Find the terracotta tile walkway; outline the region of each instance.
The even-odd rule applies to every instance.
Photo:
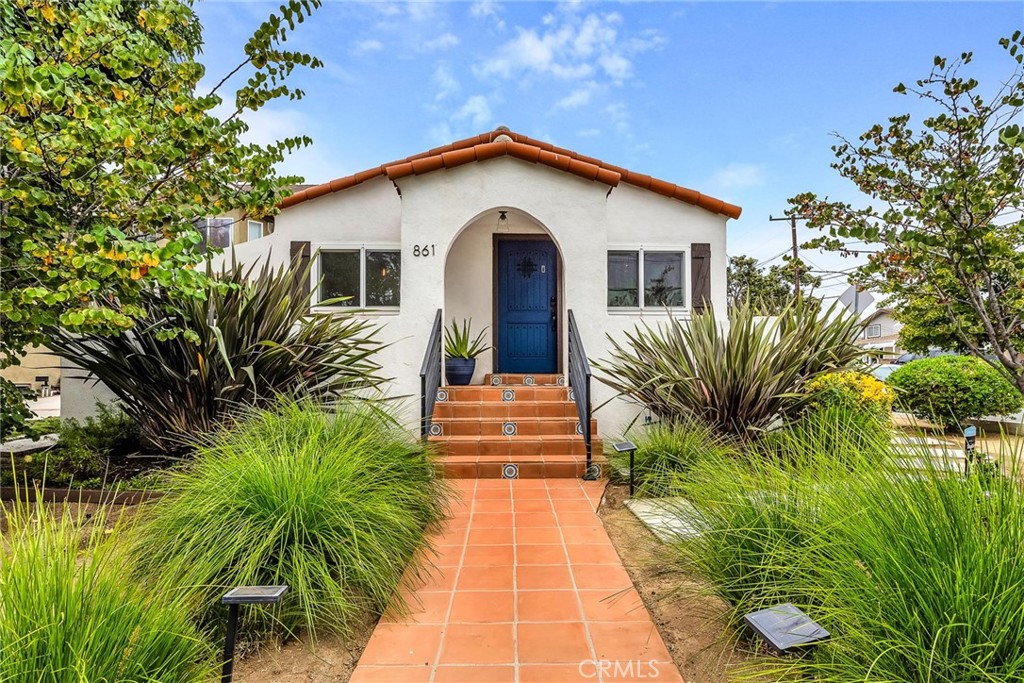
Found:
[[[350,683],[392,682],[399,683],[546,683],[642,681],[649,683],[678,683],[682,680],[595,512],[604,484],[570,479],[454,480],[463,496],[446,528],[436,541],[439,556],[434,559],[435,568],[420,578],[410,580],[405,591],[411,607],[406,616],[386,616],[376,627]]]

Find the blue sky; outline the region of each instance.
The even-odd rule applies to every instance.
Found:
[[[298,74],[293,82],[308,93],[300,102],[277,102],[249,118],[252,139],[264,142],[295,134],[310,134],[315,144],[289,159],[282,169],[319,183],[501,126],[740,204],[744,215],[730,224],[729,251],[769,260],[789,245],[788,225],[766,220],[785,211],[787,198],[803,190],[859,202],[852,188],[829,168],[833,131],[853,137],[893,114],[921,112],[917,101],[891,93],[894,84],[927,76],[934,56],[975,52],[969,74],[992,87],[1011,74],[1013,65],[997,41],[1024,26],[1022,2],[821,2],[344,2],[329,1],[290,36],[287,47],[315,53],[327,67]],[[206,1],[196,3],[204,28],[203,59],[212,82],[240,61],[245,39],[278,3]],[[832,257],[807,254],[823,270],[846,267]]]

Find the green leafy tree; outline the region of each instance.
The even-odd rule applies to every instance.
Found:
[[[264,147],[240,141],[248,128],[241,115],[276,98],[300,99],[303,93],[284,82],[297,66],[319,67],[322,63],[305,53],[282,50],[288,32],[307,17],[321,0],[288,0],[259,27],[244,46],[245,59],[213,88],[199,84],[206,74],[197,57],[201,48],[201,27],[189,0],[8,0],[0,4],[0,236],[0,366],[15,363],[26,344],[43,341],[53,329],[115,335],[147,316],[142,295],[157,285],[170,296],[205,298],[208,282],[202,268],[194,220],[238,210],[255,217],[270,214],[296,178],[277,176],[273,169],[285,154],[311,141],[297,136]],[[237,74],[245,78],[225,116],[214,115],[226,83]]]
[[[776,265],[767,269],[759,268],[756,258],[746,256],[737,256],[729,258],[728,277],[728,297],[730,306],[738,306],[749,300],[751,304],[761,315],[778,315],[794,298],[794,284],[795,276],[792,262],[787,259],[785,265]],[[815,287],[820,286],[821,280],[807,272],[807,268],[801,261],[798,265],[800,272],[801,292],[806,295]]]
[[[979,82],[960,73],[973,60],[970,52],[953,61],[936,56],[931,74],[911,87],[900,84],[893,90],[900,94],[914,94],[934,110],[915,131],[907,114],[889,118],[889,125],[875,124],[855,142],[840,138],[833,167],[881,206],[862,208],[821,199],[809,192],[790,199],[794,211],[810,217],[807,224],[828,233],[809,244],[846,254],[868,252],[868,263],[856,271],[855,281],[889,295],[895,318],[903,323],[904,346],[918,351],[931,346],[956,348],[986,360],[1024,393],[1024,219],[1024,140],[1018,123],[1024,109],[1024,74],[1021,69],[1024,43],[1020,32],[999,41],[1016,64],[1012,75],[987,98],[979,92]]]

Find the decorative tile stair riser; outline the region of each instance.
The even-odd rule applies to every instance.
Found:
[[[586,447],[577,407],[572,399],[572,389],[564,385],[564,375],[523,375],[486,375],[483,386],[448,386],[439,388],[428,439],[442,454],[441,473],[448,478],[503,478],[511,471],[506,465],[515,465],[516,478],[582,478],[586,472]],[[591,420],[593,462],[601,462],[602,444],[596,437],[598,429],[596,420]]]

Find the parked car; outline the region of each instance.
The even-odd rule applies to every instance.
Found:
[[[900,367],[898,364],[892,363],[885,363],[872,368],[869,373],[877,379],[884,382],[894,371]]]
[[[954,351],[938,349],[930,349],[926,354],[918,353],[904,353],[891,362],[897,365],[905,364],[918,359],[952,355],[961,355]]]

